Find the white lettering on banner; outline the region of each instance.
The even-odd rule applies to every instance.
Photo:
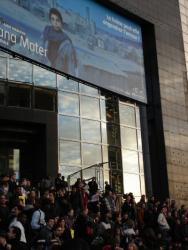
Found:
[[[6,42],[10,42],[14,44],[16,44],[16,42],[17,38],[15,34],[1,28],[0,29],[0,38],[6,41]]]
[[[44,49],[41,45],[40,47],[36,41],[36,43],[32,42],[27,38],[26,38],[21,35],[20,38],[20,46],[22,46],[32,52],[46,57],[47,55],[47,49]]]

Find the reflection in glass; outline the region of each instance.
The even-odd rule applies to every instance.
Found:
[[[122,147],[133,149],[137,150],[137,144],[136,129],[134,129],[126,127],[121,126],[121,141]]]
[[[103,144],[102,148],[103,154],[103,162],[108,162],[108,146],[104,146]],[[108,164],[105,164],[104,167],[109,168]]]
[[[108,144],[113,145],[120,145],[120,135],[119,126],[112,124],[107,123],[107,129],[108,133],[107,131],[108,137]]]
[[[107,144],[107,128],[106,125],[107,127],[106,123],[102,122],[101,122],[102,136],[102,143]]]
[[[141,194],[140,186],[140,182],[139,175],[130,174],[124,173],[123,176],[124,192],[124,193],[128,193],[131,192],[135,195],[133,196],[140,196]]]
[[[106,121],[106,101],[103,99],[100,100],[101,115],[101,119],[102,121]]]
[[[139,163],[140,169],[140,173],[144,173],[144,167],[143,158],[143,154],[141,153],[139,153]]]
[[[81,164],[80,149],[80,143],[76,142],[67,141],[61,140],[60,143],[60,147],[59,145],[60,151],[60,163],[62,163],[72,165],[79,165]]]
[[[79,140],[80,138],[80,129],[79,118],[73,117],[63,116],[59,115],[59,136],[60,138],[73,139]]]
[[[57,75],[57,78],[58,88],[63,90],[75,92],[78,92],[78,82],[75,81],[71,79],[68,79],[60,75]]]
[[[136,107],[136,123],[138,128],[140,128],[140,114],[139,107]]]
[[[0,105],[5,105],[5,85],[4,84],[0,84]]]
[[[56,88],[56,74],[50,71],[34,65],[33,80],[34,84],[40,86],[44,86],[54,88]]]
[[[130,126],[136,127],[135,112],[135,108],[131,106],[124,104],[121,102],[119,104],[120,119],[120,123],[125,125]]]
[[[78,95],[74,94],[59,92],[58,99],[58,104],[59,112],[62,113],[71,115],[75,115],[78,116],[79,114],[79,100]]]
[[[109,152],[109,156],[110,168],[113,169],[117,169],[121,170],[122,169],[121,156],[121,149],[119,147],[115,147],[109,146],[109,150],[108,154]]]
[[[82,120],[82,127],[81,125],[82,131],[82,140],[90,142],[99,143],[101,143],[101,139],[100,126],[100,122],[96,121],[89,120],[83,119]]]
[[[123,171],[137,173],[139,172],[138,157],[138,153],[135,151],[126,150],[122,149],[122,153],[123,165]]]
[[[88,169],[83,169],[82,173],[83,175],[83,179],[88,179],[92,177],[95,177],[96,175],[96,169],[94,168],[90,168]]]
[[[81,170],[81,167],[75,166],[70,166],[60,165],[59,168],[59,173],[61,173],[64,177],[65,175],[65,179],[66,178],[70,175],[76,172]],[[79,177],[76,178],[80,178],[82,176],[75,175]]]
[[[98,90],[97,88],[92,87],[85,84],[80,83],[80,92],[87,95],[87,94],[90,95],[98,96],[99,95]]]
[[[83,143],[82,146],[83,162],[84,165],[89,166],[95,164],[100,163],[102,158],[101,155],[101,146],[99,145],[89,144]]]
[[[9,55],[9,54],[5,52],[0,50],[0,56],[3,57],[7,57],[8,59]]]
[[[122,179],[123,179],[122,175],[123,175],[122,171],[116,170],[112,170],[111,182],[112,186],[116,193],[122,193],[123,191]]]
[[[117,98],[116,98],[113,96],[107,96],[106,99],[106,113],[107,121],[117,123],[119,123],[119,118],[118,103]]]
[[[140,176],[141,184],[141,194],[146,194],[145,185],[145,180],[144,175],[142,175]]]
[[[0,78],[6,79],[7,78],[6,73],[6,68],[7,64],[5,63],[7,63],[7,59],[5,58],[0,58]]]
[[[99,106],[99,99],[83,96],[81,98],[81,113],[83,117],[86,117],[91,119],[95,119],[99,120],[100,119]]]
[[[138,128],[137,133],[138,146],[138,150],[141,151],[142,151],[142,143],[141,132]]]
[[[9,60],[9,79],[12,80],[24,82],[27,82],[32,83],[32,64],[29,63],[25,61],[19,59],[11,58]]]

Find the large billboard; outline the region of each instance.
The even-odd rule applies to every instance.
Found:
[[[101,5],[94,0],[0,0],[0,46],[28,58],[62,72],[104,88],[146,103],[145,75],[144,70],[141,27],[122,16]]]

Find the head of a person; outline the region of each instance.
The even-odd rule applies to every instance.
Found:
[[[49,198],[48,198],[50,203],[54,203],[55,201],[55,196],[54,192],[49,192]]]
[[[63,21],[63,19],[61,13],[55,8],[51,8],[49,14],[49,19],[51,23],[52,27],[53,25],[54,30],[58,31],[62,29]]]
[[[9,181],[9,177],[10,176],[6,175],[2,177],[2,185],[4,186],[8,185]]]
[[[55,218],[53,217],[48,217],[46,222],[48,227],[48,228],[52,229],[54,226],[55,222]]]
[[[61,237],[61,236],[63,232],[63,228],[60,226],[56,226],[58,227],[55,227],[54,231],[54,235],[57,237]]]
[[[18,215],[21,214],[23,210],[23,207],[21,205],[17,205],[13,207],[11,211],[11,215],[16,217],[20,216]]]
[[[12,173],[12,176],[11,174],[10,178],[12,181],[16,181],[16,177],[17,179],[16,174],[17,173]]]
[[[65,228],[66,226],[65,219],[63,218],[59,218],[58,223],[57,221],[57,226],[62,227],[60,228]]]
[[[0,204],[1,206],[5,206],[7,202],[7,197],[3,194],[1,194],[0,197]]]
[[[130,250],[137,250],[138,249],[135,243],[131,243],[129,244],[127,249]]]
[[[74,217],[74,210],[71,208],[68,212],[68,216],[72,218]]]
[[[161,210],[162,213],[164,214],[168,213],[166,212],[168,211],[166,206],[163,206]]]
[[[95,182],[96,181],[96,177],[92,177],[92,181]]]
[[[129,216],[127,212],[126,211],[123,215],[123,217],[126,221],[129,217]]]
[[[21,186],[25,186],[23,187],[27,186],[27,179],[25,178],[24,177],[21,181]]]
[[[6,241],[7,243],[6,238],[6,233],[4,232],[0,232],[0,246],[2,246],[6,245]]]

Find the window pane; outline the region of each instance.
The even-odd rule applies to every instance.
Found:
[[[83,169],[82,173],[83,175],[83,179],[88,179],[92,177],[95,177],[95,172],[96,174],[95,169],[96,168],[91,168],[87,169]]]
[[[81,99],[81,113],[83,117],[92,118],[90,119],[95,119],[99,120],[100,119],[99,108],[99,99],[93,98],[82,96]]]
[[[113,147],[109,146],[109,156],[110,168],[114,169],[118,170],[116,169],[122,170],[121,155],[121,149],[118,147]]]
[[[109,161],[108,154],[108,146],[102,146],[103,156],[103,162],[108,162]],[[108,164],[103,165],[108,168],[109,168]]]
[[[139,160],[140,172],[143,173],[144,173],[144,169],[143,158],[143,154],[141,153],[139,153]]]
[[[57,76],[58,88],[64,90],[69,91],[78,92],[78,82],[76,82],[70,79],[69,80],[66,78],[62,76],[58,75]]]
[[[14,85],[16,86],[11,85],[9,86],[8,95],[8,104],[9,106],[26,107],[30,107],[31,99],[30,101],[31,95],[31,91],[30,86]]]
[[[34,98],[35,102],[34,107],[37,109],[53,111],[56,111],[56,94],[55,90],[48,90],[40,88],[35,88],[34,91]]]
[[[136,129],[133,129],[126,127],[121,126],[121,139],[122,147],[133,149],[137,150],[137,144]]]
[[[119,147],[120,143],[120,139],[119,126],[112,124],[107,123],[108,139],[108,144],[113,145],[118,145]]]
[[[102,158],[101,155],[101,147],[100,145],[96,145],[83,143],[82,146],[83,162],[83,164],[87,166],[92,165],[98,163],[100,163]]]
[[[59,173],[61,173],[63,177],[64,176],[65,176],[66,180],[68,176],[76,172],[81,170],[81,167],[75,166],[70,166],[60,165],[59,168]],[[75,174],[76,178],[80,178],[81,177],[78,173],[76,176]]]
[[[58,100],[59,102],[58,109],[59,107],[59,112],[62,113],[72,115],[79,115],[79,100],[78,95],[74,94],[65,93],[61,92],[59,92]]]
[[[137,173],[139,172],[138,159],[138,153],[134,151],[124,150],[124,149],[122,150],[123,158],[122,156],[123,160],[123,170],[126,171],[130,172]]]
[[[0,56],[3,57],[9,57],[9,54],[5,52],[0,50]]]
[[[96,96],[100,95],[98,93],[98,89],[84,84],[80,83],[80,92],[84,94],[92,95]]]
[[[126,125],[135,127],[136,126],[135,113],[135,108],[128,105],[126,105],[122,103],[119,104],[120,114],[120,123]]]
[[[138,150],[141,151],[142,151],[142,144],[141,131],[139,130],[137,130],[137,134],[138,146]]]
[[[0,78],[6,79],[7,77],[6,78],[6,73],[7,59],[5,58],[0,58]]]
[[[75,139],[79,140],[80,138],[80,129],[79,118],[63,116],[60,115],[59,118],[59,137],[64,138],[71,139]]]
[[[106,121],[106,101],[103,99],[100,100],[101,115],[101,119],[102,121]]]
[[[81,125],[82,131],[82,140],[90,142],[101,143],[101,139],[100,126],[100,122],[94,121],[83,119],[82,120],[82,127]]]
[[[140,196],[141,194],[140,186],[140,182],[139,175],[136,175],[124,173],[123,175],[124,183],[123,181],[124,185],[124,193],[128,193],[131,192],[135,195],[133,196]]]
[[[119,123],[119,118],[118,103],[117,98],[116,98],[112,96],[107,96],[106,99],[106,113],[107,121],[117,123]]]
[[[81,161],[80,152],[80,143],[67,141],[60,141],[60,162],[65,164],[76,165],[80,165]]]
[[[26,82],[32,82],[32,64],[29,63],[21,60],[17,59],[10,58],[9,61],[9,79],[12,80]]]
[[[0,84],[0,105],[5,105],[5,85],[4,84]]]
[[[101,123],[102,129],[102,143],[107,144],[107,124],[103,122]]]
[[[138,107],[136,107],[136,123],[138,128],[140,128],[140,112]]]
[[[56,88],[56,74],[40,67],[36,66],[34,66],[33,78],[34,84],[40,86],[44,86],[49,87]]]
[[[123,178],[122,174],[123,175],[122,171],[116,170],[112,170],[111,175],[112,173],[111,179],[111,183],[112,187],[115,191],[117,193],[121,193],[122,195],[123,191]]]
[[[141,184],[141,194],[146,194],[145,185],[145,180],[144,175],[142,175],[140,176]]]

